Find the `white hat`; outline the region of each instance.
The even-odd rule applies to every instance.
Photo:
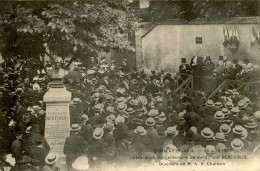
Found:
[[[159,113],[160,112],[156,109],[151,109],[148,113],[147,115],[153,117],[158,115]]]
[[[88,115],[86,114],[82,114],[81,117],[86,121],[90,120],[89,119]]]
[[[118,115],[116,119],[115,120],[115,124],[122,123],[124,124],[125,122],[125,118],[122,116]]]
[[[231,147],[234,149],[238,150],[242,149],[244,145],[243,141],[238,138],[235,138],[231,143]]]
[[[166,131],[167,134],[170,135],[177,135],[178,134],[177,127],[178,126],[174,126],[172,127],[168,127]]]
[[[148,126],[154,126],[156,122],[154,119],[155,118],[150,117],[146,119],[145,124]]]
[[[100,127],[96,128],[95,129],[93,132],[93,137],[96,139],[101,139],[104,133],[104,132],[103,128],[98,128]]]
[[[89,75],[91,75],[95,73],[95,71],[93,70],[88,70],[87,73]]]
[[[197,132],[197,128],[193,126],[189,129],[193,132],[194,132],[195,135]]]
[[[209,128],[205,127],[207,128],[204,128],[201,132],[202,137],[209,139],[213,137],[214,135],[213,131]]]
[[[79,131],[81,128],[79,124],[72,124],[71,127],[71,131]]]
[[[52,152],[48,153],[48,154],[45,159],[45,163],[49,165],[53,164],[57,162],[58,158],[57,154],[56,154]]]
[[[147,131],[145,130],[143,126],[136,126],[138,127],[134,130],[134,134],[135,133],[142,135],[146,135]]]
[[[73,169],[80,170],[87,170],[89,168],[88,159],[86,156],[83,156],[79,157],[73,162],[72,167]]]
[[[256,111],[254,114],[254,116],[257,118],[255,119],[260,119],[260,111]]]

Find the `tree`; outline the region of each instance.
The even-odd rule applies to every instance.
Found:
[[[130,7],[128,1],[121,0],[113,1],[104,1],[88,0],[90,1],[68,2],[63,2],[59,3],[55,2],[33,2],[28,3],[24,2],[19,2],[9,3],[8,7],[1,5],[4,10],[1,15],[1,21],[4,38],[0,51],[4,57],[20,56],[20,58],[38,58],[46,54],[52,57],[53,53],[64,58],[69,56],[73,57],[71,61],[77,58],[85,58],[87,53],[96,53],[99,51],[109,51],[112,49],[128,50],[135,51],[128,40],[128,33],[138,28],[138,20],[135,15],[135,10]],[[5,33],[10,32],[10,35]],[[14,51],[10,49],[16,49]]]
[[[151,22],[156,21],[161,21],[171,19],[182,19],[187,21],[199,18],[216,19],[222,19],[228,17],[240,17],[255,16],[259,15],[260,3],[259,1],[220,1],[216,0],[204,1],[178,1],[174,0],[160,1],[152,0],[154,1],[150,1],[150,16],[149,18]]]

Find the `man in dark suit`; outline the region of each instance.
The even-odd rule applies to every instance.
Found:
[[[190,65],[186,63],[186,58],[182,58],[181,62],[183,63],[179,66],[179,70],[180,76],[181,77],[178,81],[179,85],[182,84],[183,80],[185,80],[189,77],[186,75],[182,75],[185,74],[191,74],[191,69]]]
[[[186,63],[186,58],[182,58],[181,62],[183,63],[179,66],[179,73],[191,74],[189,73],[191,73],[191,69],[190,65]]]
[[[202,87],[203,65],[203,58],[199,56],[193,56],[193,58],[191,60],[190,64],[194,78],[194,88],[197,90],[201,89]]]
[[[160,91],[158,84],[159,80],[159,77],[157,76],[153,76],[152,78],[151,76],[152,82],[149,86],[149,90],[152,95],[155,95],[159,93]]]
[[[34,138],[35,144],[36,145],[31,146],[29,153],[29,155],[28,156],[41,162],[40,168],[41,166],[42,168],[45,163],[45,159],[48,153],[48,152],[42,145],[43,140],[42,136],[38,135],[36,137],[36,134]]]
[[[71,168],[71,166],[74,160],[81,155],[84,154],[86,146],[86,142],[82,136],[78,134],[81,127],[80,128],[79,124],[72,124],[71,129],[72,136],[66,138],[65,144],[64,147],[64,151],[63,149],[65,156],[66,154],[66,162],[69,168]]]

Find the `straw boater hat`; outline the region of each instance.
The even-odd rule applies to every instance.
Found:
[[[219,129],[219,131],[225,135],[226,135],[231,131],[231,127],[227,124],[222,124]]]
[[[127,108],[127,104],[123,103],[119,103],[117,106],[117,110],[120,111],[125,111]]]
[[[135,110],[132,108],[127,108],[125,112],[130,115],[135,113]]]
[[[257,127],[257,123],[252,119],[250,119],[247,121],[246,122],[244,125],[245,128],[253,129]]]
[[[124,97],[120,97],[116,99],[116,102],[119,103],[125,103],[126,102],[126,98]]]
[[[197,128],[193,126],[189,129],[195,134],[197,133]]]
[[[251,100],[249,98],[245,97],[244,98],[243,100],[248,104],[251,104]]]
[[[93,136],[96,140],[101,139],[104,133],[104,132],[103,128],[95,128],[95,130],[93,132]]]
[[[150,117],[146,119],[145,124],[150,127],[154,126],[156,124],[156,120],[155,122],[154,118]]]
[[[216,133],[214,137],[213,138],[214,140],[223,142],[228,140],[225,139],[225,135],[222,133]]]
[[[75,98],[72,100],[74,104],[77,104],[81,102],[80,98]]]
[[[99,92],[95,92],[92,96],[94,99],[98,99],[100,97],[100,93]]]
[[[244,130],[244,128],[240,125],[236,125],[232,130],[235,134],[242,135]]]
[[[207,139],[211,139],[214,135],[213,131],[209,128],[205,127],[207,128],[204,128],[201,132],[202,137],[206,138]]]
[[[173,127],[168,127],[166,131],[167,135],[177,135],[178,133],[177,126],[171,126]]]
[[[103,109],[104,105],[101,103],[97,103],[99,104],[95,104],[92,108],[93,110],[97,112],[101,112]]]
[[[238,102],[238,107],[240,110],[246,108],[247,105],[245,101],[241,100]]]
[[[86,114],[82,114],[81,117],[84,121],[88,121],[89,119],[88,115]]]
[[[36,105],[34,107],[33,105],[33,110],[36,110],[34,111],[39,110],[40,110],[40,106]]]
[[[214,102],[211,100],[207,100],[206,105],[208,107],[214,107]]]
[[[244,145],[243,141],[238,138],[235,138],[231,143],[231,147],[236,150],[241,150],[244,146]]]
[[[121,123],[124,124],[125,122],[125,117],[124,117],[120,115],[118,115],[115,120],[115,124],[119,125],[117,124]]]
[[[229,90],[225,91],[225,95],[232,95],[233,94],[233,90],[231,89],[227,89]]]
[[[260,120],[260,111],[256,111],[254,114],[255,118],[258,120]]]
[[[214,114],[214,118],[219,122],[223,121],[225,116],[223,112],[222,111],[218,111]]]
[[[224,115],[224,119],[228,119],[230,115],[230,111],[226,108],[222,108],[222,110],[221,110]]]
[[[159,113],[160,112],[156,109],[151,109],[148,113],[147,115],[153,117],[157,116]]]
[[[217,109],[223,108],[221,107],[223,106],[221,102],[216,102],[215,104],[214,102],[214,107]]]
[[[137,126],[137,127],[134,131],[134,133],[136,133],[140,135],[146,135],[147,131],[145,130],[143,126]]]
[[[86,156],[82,156],[77,158],[76,159],[72,164],[72,168],[79,171],[84,171],[88,169],[89,169],[89,161],[87,157]]]
[[[233,95],[239,95],[239,91],[238,93],[237,89],[233,89]]]
[[[115,108],[114,107],[109,105],[108,107],[107,105],[106,111],[111,113],[114,112]]]
[[[230,110],[231,109],[235,106],[234,105],[231,101],[229,101],[225,103],[225,107]]]
[[[52,152],[48,153],[48,154],[45,159],[45,162],[48,166],[49,165],[55,164],[58,160],[58,158],[57,154],[56,154]]]
[[[237,115],[240,111],[238,107],[233,107],[230,111],[233,113],[237,113]]]
[[[72,123],[71,128],[70,130],[74,132],[77,131],[79,131],[81,128],[79,124],[73,124]]]

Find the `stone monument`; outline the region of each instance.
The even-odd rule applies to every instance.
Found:
[[[61,58],[57,58],[55,61],[55,68],[47,73],[53,81],[49,84],[50,87],[44,96],[43,100],[46,104],[46,112],[45,127],[45,131],[44,135],[47,141],[50,146],[50,151],[58,154],[60,159],[57,165],[66,165],[65,155],[63,152],[64,145],[66,138],[70,136],[70,122],[69,103],[71,100],[71,92],[67,91],[65,86],[63,84],[63,78],[68,72],[61,68]]]

